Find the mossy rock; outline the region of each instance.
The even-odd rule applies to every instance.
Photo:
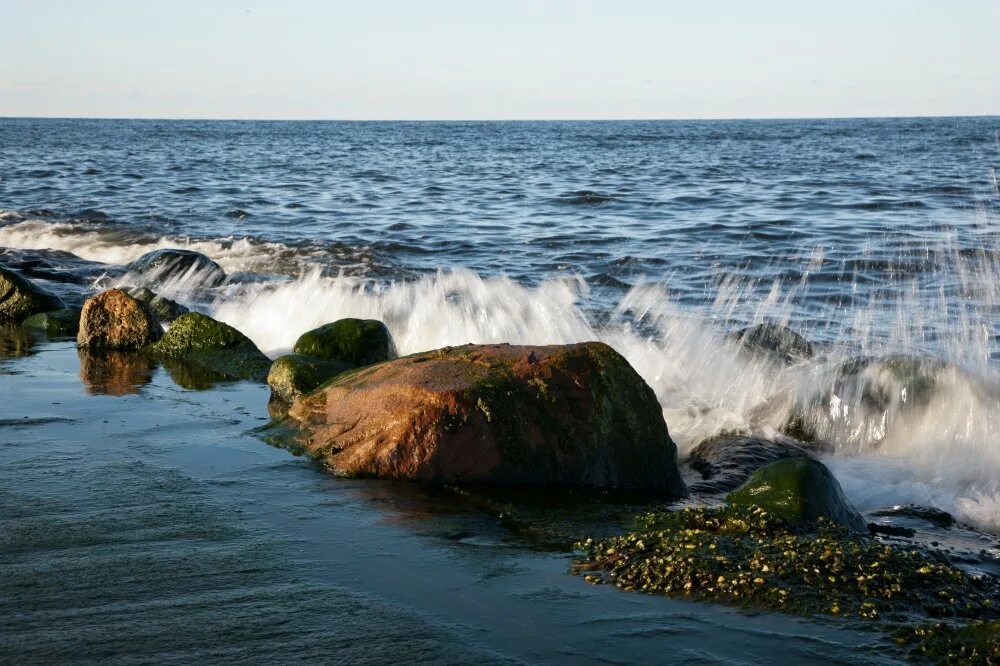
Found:
[[[734,342],[749,353],[770,358],[789,365],[805,360],[811,359],[815,354],[814,346],[800,334],[784,326],[771,323],[766,323],[742,329],[728,336],[730,340]]]
[[[910,648],[911,652],[925,660],[941,664],[1000,664],[1000,621],[980,621],[962,625],[939,623],[900,630],[896,637],[898,643]]]
[[[51,337],[74,337],[78,334],[81,311],[74,309],[64,308],[62,309],[34,314],[27,318],[22,323],[23,327],[42,332]]]
[[[158,360],[170,359],[201,367],[205,370],[229,379],[248,379],[260,381],[265,379],[271,364],[270,359],[259,350],[250,339],[234,328],[205,315],[191,312],[176,319],[161,340],[144,348],[144,352]]]
[[[134,298],[143,303],[156,315],[160,322],[171,322],[184,314],[190,312],[189,308],[174,301],[161,296],[146,287],[128,289],[128,293]]]
[[[396,358],[397,354],[391,335],[384,323],[380,321],[345,318],[325,325],[307,332],[300,336],[293,348],[294,353],[329,360],[339,361],[357,366],[364,366],[382,362]]]
[[[857,533],[867,533],[867,523],[848,501],[844,495],[839,483],[826,466],[814,459],[806,457],[794,457],[780,460],[755,471],[745,483],[727,496],[727,500],[732,506],[760,507],[791,522],[815,522],[822,517]]]
[[[33,314],[61,309],[66,306],[59,297],[42,289],[15,272],[0,265],[0,321],[15,322],[20,322]]]
[[[268,376],[267,381],[273,392],[273,396],[289,404],[302,395],[313,391],[327,381],[356,366],[341,361],[331,360],[297,354],[293,354],[280,357],[272,363]]]

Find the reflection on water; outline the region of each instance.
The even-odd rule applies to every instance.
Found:
[[[155,364],[140,353],[121,351],[106,351],[94,352],[84,349],[78,349],[80,364],[80,376],[89,394],[120,396],[140,393],[141,389],[150,382]]]
[[[197,365],[188,363],[177,359],[163,359],[162,364],[173,381],[181,387],[192,390],[204,390],[212,388],[218,384],[232,381],[232,379],[223,374],[213,372]]]

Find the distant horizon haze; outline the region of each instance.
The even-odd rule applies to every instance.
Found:
[[[845,1],[817,6],[785,0],[740,3],[731,0],[681,1],[511,0],[501,6],[440,0],[417,4],[394,0],[360,3],[290,0],[280,5],[264,0],[182,0],[162,5],[114,0],[0,0],[0,21],[5,27],[5,57],[0,63],[0,117],[270,120],[679,120],[985,116],[1000,114],[1000,42],[994,31],[1000,23],[1000,1],[970,0],[947,4],[928,0]]]

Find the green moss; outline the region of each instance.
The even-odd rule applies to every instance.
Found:
[[[347,363],[296,354],[283,356],[274,361],[270,368],[267,379],[274,396],[286,402],[292,402],[300,396],[314,390],[326,382],[355,367]]]
[[[176,319],[161,340],[146,347],[143,351],[153,358],[179,360],[191,365],[198,366],[204,370],[231,379],[245,379],[264,380],[270,368],[271,362],[247,337],[232,327],[200,313],[188,313]]]
[[[396,351],[389,331],[382,322],[375,320],[366,320],[347,318],[319,327],[300,336],[292,350],[297,354],[342,362],[357,366],[363,366],[382,362],[396,357]]]
[[[35,285],[15,272],[0,266],[0,321],[19,322],[36,313],[61,309],[66,306],[59,297],[45,291]]]
[[[64,308],[57,310],[34,314],[28,317],[22,322],[22,326],[34,330],[40,331],[51,337],[67,337],[76,336],[79,329],[80,315],[80,310]]]
[[[791,521],[814,521],[823,518],[860,533],[867,532],[866,521],[847,501],[838,482],[822,463],[807,457],[793,457],[777,461],[755,471],[742,486],[727,496],[727,501],[734,506],[759,506],[774,514]]]
[[[589,582],[613,584],[621,589],[714,601],[805,615],[825,614],[897,621],[936,617],[993,618],[1000,595],[997,580],[971,576],[915,550],[905,550],[859,536],[822,518],[818,522],[794,524],[759,507],[729,507],[712,509],[691,509],[665,514],[649,514],[638,519],[635,531],[619,537],[579,543],[574,571],[584,573]]]

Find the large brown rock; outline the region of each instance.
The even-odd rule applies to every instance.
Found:
[[[120,289],[109,289],[87,300],[84,304],[81,315],[77,340],[78,347],[88,349],[137,350],[159,339],[162,335],[162,328],[155,315],[142,303]]]
[[[605,344],[593,342],[562,346],[469,345],[413,355],[347,373],[296,401],[289,410],[290,423],[300,430],[304,447],[337,474],[411,480],[429,483],[571,484],[648,491],[672,497],[686,493],[678,472],[676,446],[671,440],[654,392],[620,354]]]

